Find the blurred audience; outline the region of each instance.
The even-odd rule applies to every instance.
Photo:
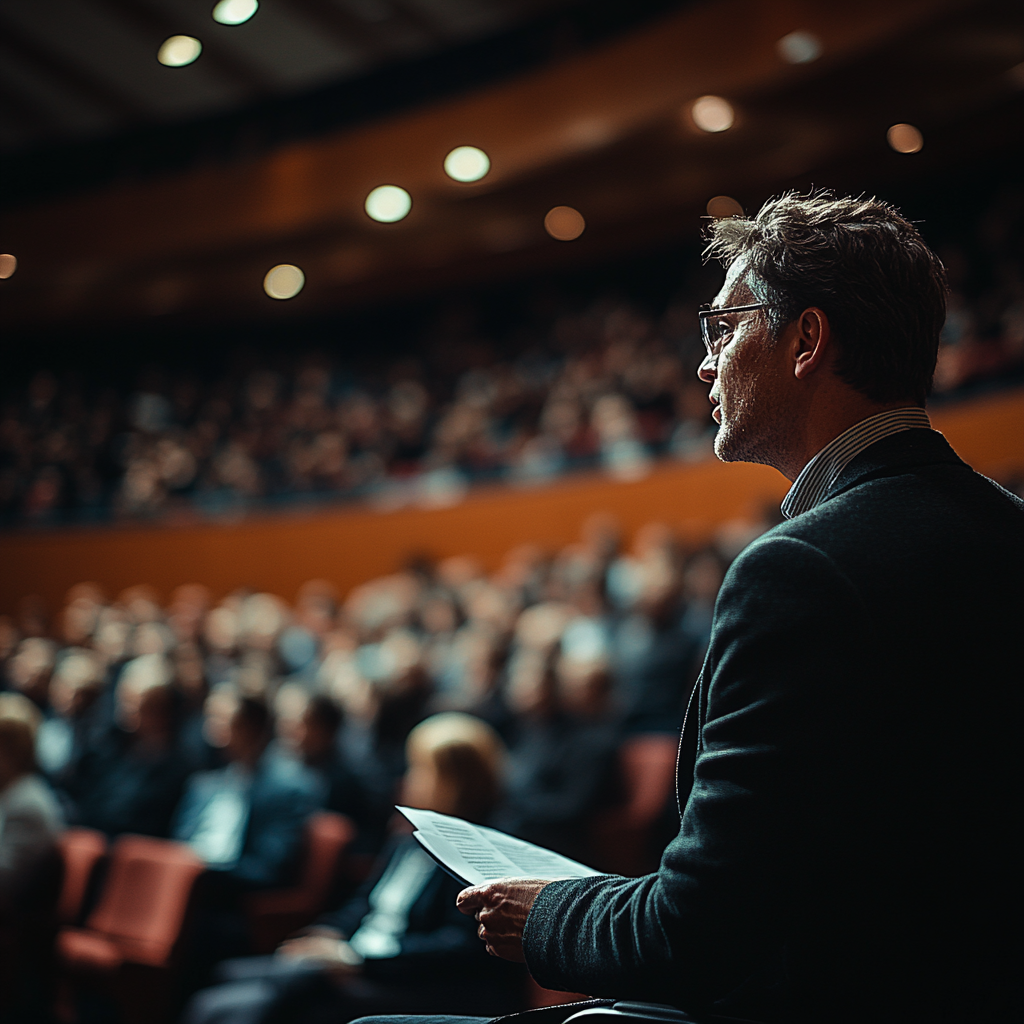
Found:
[[[133,392],[93,391],[83,380],[39,372],[22,392],[6,394],[0,413],[0,524],[53,524],[107,518],[233,512],[260,502],[364,497],[389,508],[408,503],[437,506],[458,501],[472,481],[501,479],[520,486],[543,481],[580,467],[600,468],[619,479],[642,477],[657,457],[697,461],[710,456],[714,433],[705,391],[693,374],[704,353],[696,329],[697,292],[678,294],[660,316],[652,316],[610,291],[583,304],[555,291],[518,314],[502,313],[502,333],[495,338],[465,309],[449,310],[405,346],[416,358],[371,358],[358,370],[314,353],[245,359],[217,380],[146,369]],[[968,227],[931,239],[947,265],[952,289],[934,384],[940,397],[976,383],[1019,375],[1024,365],[1024,273],[1019,255],[1024,189],[1004,188]],[[488,319],[488,300],[480,300],[479,320]],[[301,643],[288,650],[301,659]]]
[[[308,581],[290,605],[276,595],[240,590],[218,598],[199,585],[179,587],[164,601],[142,584],[109,598],[93,583],[73,587],[50,628],[39,605],[0,626],[0,805],[26,807],[36,815],[32,859],[44,864],[62,817],[114,837],[126,832],[175,838],[192,846],[206,864],[183,943],[183,992],[197,992],[218,976],[225,984],[200,995],[190,1011],[197,1021],[271,1020],[285,993],[289,1006],[344,1016],[422,1006],[448,975],[482,953],[469,920],[453,912],[457,885],[423,858],[393,818],[396,799],[468,816],[600,867],[623,864],[618,822],[627,803],[622,745],[677,732],[706,644],[711,610],[728,561],[769,523],[727,523],[710,543],[692,548],[664,524],[641,528],[626,549],[616,521],[598,514],[585,523],[579,541],[551,553],[529,545],[512,550],[492,572],[465,555],[432,563],[421,557],[400,572],[365,582],[340,601],[328,581]],[[270,961],[247,959],[216,974],[217,964],[250,954],[249,894],[294,885],[301,874],[309,816],[321,808],[343,813],[357,826],[335,890],[351,892],[375,862],[367,885],[306,939],[287,945]],[[489,975],[486,956],[464,990],[467,1012],[498,1014],[521,996],[520,982]],[[659,854],[655,806],[630,866],[652,868]],[[7,885],[8,865],[27,861],[7,852],[17,814],[0,814],[0,885]]]
[[[476,921],[458,913],[454,899],[462,887],[420,848],[407,825],[397,824],[368,881],[348,902],[281,946],[274,956],[229,960],[218,969],[221,984],[196,994],[185,1013],[186,1024],[266,1024],[277,1020],[306,1024],[330,1021],[338,1024],[369,1013],[437,1012],[448,1011],[492,1017],[519,1009],[523,1000],[523,973],[514,965],[488,957],[476,936]],[[489,821],[500,791],[502,744],[496,733],[480,720],[451,711],[430,717],[410,731],[401,799],[407,804],[482,822]]]

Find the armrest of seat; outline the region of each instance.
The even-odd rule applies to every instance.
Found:
[[[620,1001],[611,1005],[592,1007],[579,1011],[566,1019],[563,1024],[647,1024],[736,1024],[757,1024],[752,1022],[712,1015],[694,1016],[673,1006],[665,1004],[630,1001]]]

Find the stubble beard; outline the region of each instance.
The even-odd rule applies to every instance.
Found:
[[[735,393],[724,395],[722,405],[722,421],[714,442],[715,455],[723,462],[747,462],[767,465],[778,469],[783,464],[786,447],[783,428],[785,422],[784,409],[769,374],[762,372],[749,375],[744,381],[744,386]]]

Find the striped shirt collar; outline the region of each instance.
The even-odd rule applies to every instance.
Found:
[[[823,448],[806,464],[782,502],[781,510],[785,518],[790,519],[814,508],[820,503],[848,463],[857,455],[872,444],[886,437],[906,430],[918,428],[930,429],[931,425],[927,413],[919,407],[913,406],[881,412],[865,419],[846,430]]]

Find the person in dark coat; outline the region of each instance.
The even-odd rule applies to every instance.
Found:
[[[713,248],[730,266],[724,287],[704,321],[708,353],[699,374],[711,387],[719,458],[767,463],[794,481],[782,507],[787,520],[750,545],[732,564],[717,600],[709,649],[684,722],[679,777],[681,826],[655,873],[636,879],[607,876],[547,883],[515,878],[465,890],[460,905],[480,920],[482,939],[496,955],[525,961],[540,985],[605,997],[662,1002],[694,1012],[779,1022],[1001,1022],[1018,1019],[1023,1011],[1007,925],[1008,899],[1020,876],[1010,812],[1018,796],[1020,624],[1024,617],[1024,502],[970,469],[931,426],[924,410],[944,315],[944,270],[910,223],[881,201],[817,195],[772,199],[754,219],[728,218],[711,225]]]
[[[271,717],[263,700],[238,696],[229,685],[208,697],[208,736],[223,749],[228,764],[223,768],[193,774],[175,814],[172,837],[190,844],[221,879],[226,889],[242,891],[281,886],[291,883],[298,865],[307,818],[322,805],[322,786],[304,765],[267,750],[271,734]]]
[[[590,846],[592,823],[596,812],[615,803],[620,729],[608,709],[609,676],[604,661],[577,659],[563,655],[555,660],[537,651],[519,651],[511,663],[506,696],[519,719],[510,747],[503,802],[494,821],[500,830],[574,858],[585,858]]]
[[[302,936],[286,941],[273,956],[228,961],[218,970],[223,983],[196,994],[185,1012],[183,1024],[268,1024],[273,1021],[339,1024],[366,1012],[403,1012],[424,1008],[460,1008],[463,1012],[497,1014],[519,1008],[524,987],[524,973],[512,965],[488,957],[476,937],[476,923],[458,912],[455,899],[462,886],[435,864],[403,825],[395,831],[365,886],[338,910],[325,915]],[[431,717],[411,731],[407,746],[408,769],[404,778],[402,799],[410,804],[479,821],[488,818],[497,797],[501,742],[490,726],[465,714],[448,712]]]
[[[178,745],[175,727],[175,702],[169,666],[162,655],[146,654],[127,663],[116,686],[114,722],[99,741],[78,761],[73,777],[65,773],[65,787],[74,802],[75,823],[98,829],[112,837],[128,833],[166,838],[189,771],[189,764]]]

